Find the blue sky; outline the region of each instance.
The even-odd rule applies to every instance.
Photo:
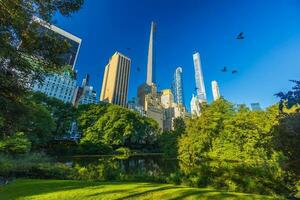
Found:
[[[194,71],[192,55],[195,50],[200,52],[208,101],[212,101],[211,80],[217,80],[219,84],[221,95],[230,101],[236,103],[243,103],[260,102],[263,108],[275,103],[278,99],[274,97],[274,93],[290,89],[292,85],[288,80],[293,79],[300,79],[300,1],[294,0],[188,0],[181,1],[177,0],[86,0],[83,8],[78,12],[67,18],[55,16],[56,25],[77,36],[82,38],[82,44],[76,66],[79,73],[79,84],[86,73],[91,75],[91,83],[99,96],[101,88],[104,68],[110,57],[115,51],[119,51],[132,59],[129,90],[129,99],[136,96],[138,85],[146,81],[147,48],[149,39],[150,25],[152,20],[157,23],[156,56],[156,78],[159,89],[170,88],[175,68],[179,66],[183,68],[184,99],[188,108],[195,86]],[[224,66],[239,70],[238,74],[223,73],[219,70]],[[243,30],[245,34],[245,40],[235,40],[236,35]],[[138,66],[142,71],[137,71]],[[127,50],[128,46],[132,50]]]

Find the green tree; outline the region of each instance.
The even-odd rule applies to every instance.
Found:
[[[52,16],[56,13],[67,16],[80,8],[84,0],[49,0],[45,1],[35,0],[1,0],[0,3],[0,76],[0,110],[1,116],[4,120],[4,126],[1,127],[2,137],[15,133],[15,128],[23,111],[24,104],[23,99],[26,94],[29,84],[36,80],[40,80],[45,72],[53,71],[61,69],[62,65],[62,54],[66,52],[70,46],[68,42],[58,40],[54,33],[50,32],[46,34],[39,30],[40,24],[31,19],[34,16],[38,16],[47,23],[51,22]]]
[[[187,163],[191,164],[195,164],[201,158],[206,158],[207,154],[213,147],[213,142],[216,137],[223,131],[224,127],[224,122],[234,115],[234,108],[232,104],[227,101],[223,99],[219,99],[210,105],[204,106],[200,117],[193,119],[187,120],[185,133],[179,140],[179,147],[178,151],[179,159]]]
[[[104,144],[112,146],[115,148],[123,146],[134,148],[143,144],[152,144],[156,141],[158,132],[159,132],[158,125],[153,119],[147,118],[141,116],[137,113],[121,107],[119,106],[108,104],[100,104],[96,105],[91,105],[83,106],[79,107],[78,121],[80,130],[83,132],[83,137],[81,142],[87,143],[88,142],[100,145]]]

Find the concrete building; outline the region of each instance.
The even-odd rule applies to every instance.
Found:
[[[103,101],[119,105],[125,107],[127,107],[127,98],[128,92],[129,80],[131,61],[129,58],[122,54],[118,52],[116,52],[110,59],[108,64],[107,64],[105,68],[103,80],[101,93],[100,100]]]
[[[75,90],[73,100],[72,102],[75,107],[79,106],[77,105],[88,104],[94,104],[98,103],[97,98],[96,90],[95,92],[92,85],[91,87],[89,84],[89,75],[85,75],[87,76],[83,79],[81,87],[77,87]]]
[[[193,58],[195,74],[195,78],[196,86],[197,96],[201,103],[207,101],[206,94],[206,92],[204,82],[204,78],[203,76],[201,63],[200,54],[197,52],[193,54]]]
[[[199,100],[198,96],[196,96],[193,94],[190,104],[192,117],[199,116],[200,116],[201,110],[201,103],[203,103]]]
[[[47,74],[44,79],[42,83],[35,83],[32,88],[33,91],[37,92],[41,92],[47,95],[47,96],[56,98],[66,103],[72,103],[73,98],[76,87],[76,80],[73,73],[72,72],[66,71],[58,75],[57,73]]]
[[[178,104],[184,105],[183,93],[182,78],[182,69],[181,67],[177,67],[174,74],[173,87],[173,91],[175,102]]]
[[[219,86],[218,85],[217,81],[212,81],[211,84],[212,88],[212,92],[214,101],[220,98]]]
[[[165,108],[169,108],[173,106],[174,102],[174,97],[171,90],[169,89],[165,89],[161,91],[162,95],[161,93],[161,105]]]
[[[154,48],[155,43],[156,33],[156,23],[152,22],[151,24],[151,28],[149,41],[148,54],[147,71],[147,78],[146,83],[149,85],[155,84],[155,69],[156,71],[155,64],[155,46]]]

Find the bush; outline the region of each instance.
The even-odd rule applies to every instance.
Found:
[[[115,150],[116,154],[120,154],[125,156],[129,156],[131,154],[131,150],[129,148],[123,147],[121,147]]]
[[[29,152],[31,147],[31,143],[22,132],[19,132],[12,136],[10,136],[8,137],[3,140],[0,141],[0,152],[4,153],[15,154],[21,154]]]
[[[106,144],[100,143],[94,143],[87,140],[82,140],[79,146],[78,153],[81,154],[100,154],[105,155],[114,153],[112,147]]]

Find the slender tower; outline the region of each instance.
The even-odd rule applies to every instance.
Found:
[[[204,81],[202,70],[200,56],[201,55],[197,52],[193,54],[194,67],[195,71],[195,76],[196,86],[197,94],[198,98],[201,103],[207,101],[206,96]]]
[[[178,104],[184,105],[182,104],[184,104],[183,95],[182,78],[182,69],[181,67],[177,67],[174,74],[173,87],[173,91],[175,98],[175,102]]]
[[[156,30],[156,23],[152,22],[151,25],[150,37],[149,42],[148,54],[147,71],[147,82],[146,80],[147,85],[151,85],[155,84],[155,50],[154,46]]]
[[[214,101],[220,98],[219,86],[218,85],[217,81],[212,81],[211,84],[212,85],[212,89],[213,97]]]

